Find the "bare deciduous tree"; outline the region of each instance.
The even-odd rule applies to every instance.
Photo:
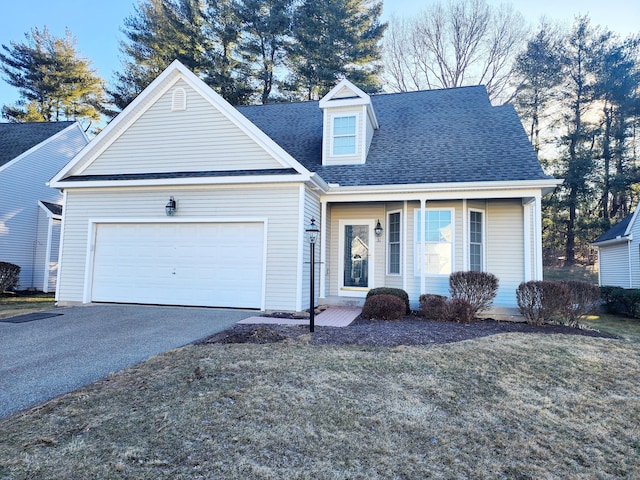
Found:
[[[435,88],[446,88],[470,85],[485,84],[492,99],[506,100],[514,58],[521,49],[527,33],[525,22],[521,15],[508,6],[492,7],[483,0],[458,0],[434,5],[412,20],[392,18],[385,42],[385,74],[388,87],[400,91]]]

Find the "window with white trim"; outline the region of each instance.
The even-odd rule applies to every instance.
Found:
[[[415,261],[414,268],[416,276],[424,273],[430,275],[448,275],[452,273],[453,267],[454,223],[454,209],[425,209],[425,223],[421,221],[422,210],[415,209]],[[422,252],[422,239],[424,234],[424,252]]]
[[[469,210],[469,270],[474,271],[484,271],[484,212],[477,210]]]
[[[387,218],[387,274],[392,275],[401,275],[401,214],[398,210],[397,212],[389,212]]]
[[[356,115],[352,115],[348,116],[333,117],[332,153],[334,156],[349,155],[356,155]]]

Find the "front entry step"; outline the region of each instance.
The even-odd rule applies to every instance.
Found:
[[[326,296],[328,297],[318,299],[318,305],[336,306],[351,307],[356,308],[360,308],[364,305],[365,299],[364,297],[353,297],[331,296]]]

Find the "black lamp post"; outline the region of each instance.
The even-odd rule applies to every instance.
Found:
[[[306,230],[309,239],[310,247],[310,311],[309,309],[310,317],[310,332],[314,332],[315,304],[315,287],[314,283],[315,265],[315,244],[320,231],[318,227],[315,223],[315,219],[312,218],[310,224]]]

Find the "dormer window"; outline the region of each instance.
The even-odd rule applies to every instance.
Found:
[[[333,118],[333,144],[332,153],[334,156],[349,155],[355,155],[357,150],[356,145],[356,115],[352,116],[342,116]]]

